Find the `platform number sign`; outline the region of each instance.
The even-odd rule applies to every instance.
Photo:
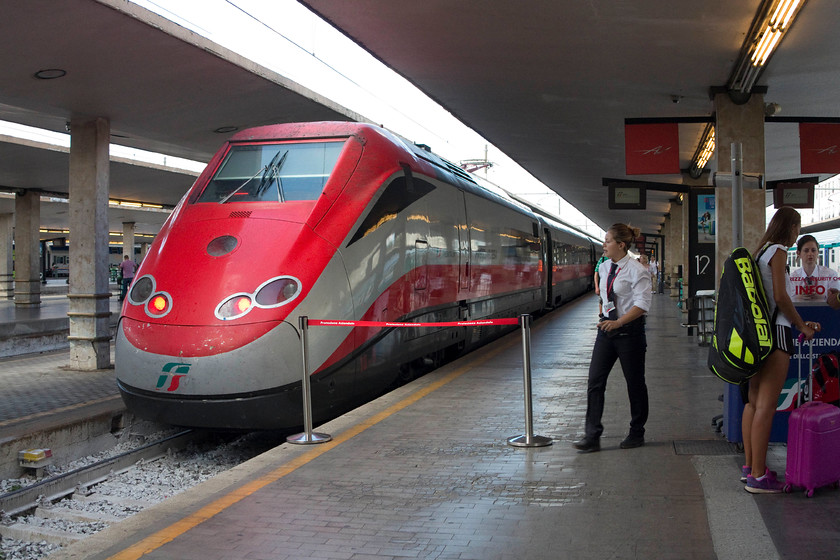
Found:
[[[690,204],[688,229],[689,227],[688,292],[683,297],[693,297],[698,291],[715,289],[716,280],[715,275],[715,241],[717,230],[717,225],[714,188],[692,188],[689,197]],[[696,322],[696,311],[692,310],[688,321],[693,324]]]
[[[695,255],[695,270],[694,274],[698,276],[702,276],[706,274],[712,262],[712,258],[708,255]]]

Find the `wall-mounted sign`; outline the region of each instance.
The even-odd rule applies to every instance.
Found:
[[[688,262],[688,297],[695,296],[698,291],[714,290],[716,285],[715,266],[716,255],[715,250],[716,223],[715,200],[715,188],[692,188],[689,200],[689,218],[694,220],[695,227],[689,227]],[[699,324],[698,315],[699,311],[697,306],[689,307],[689,324]]]
[[[633,124],[625,124],[625,159],[627,175],[650,174],[680,174],[679,149],[679,134],[678,123],[674,122],[667,123]]]
[[[611,209],[646,209],[646,190],[644,186],[625,184],[609,184],[609,196],[608,207]]]
[[[786,206],[803,209],[810,209],[814,208],[814,194],[815,184],[803,182],[779,182],[774,185],[774,208],[780,208]]]
[[[800,146],[800,161],[802,174],[813,173],[829,173],[834,174],[840,172],[840,152],[837,148],[840,143],[840,123],[811,123],[803,122],[799,124]]]

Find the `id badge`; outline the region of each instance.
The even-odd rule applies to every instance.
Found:
[[[614,310],[615,310],[615,303],[611,301],[608,301],[603,303],[603,307],[602,307],[604,315],[610,315],[608,314]]]

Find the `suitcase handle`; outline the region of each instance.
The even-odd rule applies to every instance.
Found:
[[[808,382],[808,389],[807,396],[808,400],[812,400],[813,390],[813,377],[812,373],[813,369],[813,339],[808,344],[809,348],[808,355],[809,359]],[[801,332],[798,337],[799,353],[797,373],[798,374],[797,385],[798,397],[801,395],[801,370],[803,346],[803,342],[805,342],[805,335]],[[799,398],[797,398],[797,407],[801,406],[799,403]]]

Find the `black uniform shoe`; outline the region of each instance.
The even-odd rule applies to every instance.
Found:
[[[620,449],[630,449],[640,447],[645,444],[644,436],[628,435],[620,444]]]
[[[573,447],[577,449],[582,453],[587,453],[600,451],[600,444],[599,439],[585,437],[573,443]]]

